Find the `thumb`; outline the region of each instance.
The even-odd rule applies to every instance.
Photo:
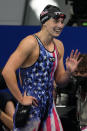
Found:
[[[69,61],[69,57],[67,57],[66,60],[66,62]]]
[[[26,90],[24,93],[24,96],[26,96]]]

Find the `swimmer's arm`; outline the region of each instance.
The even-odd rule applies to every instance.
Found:
[[[2,74],[5,80],[7,85],[11,92],[17,100],[21,103],[23,102],[23,98],[21,93],[18,87],[16,76],[16,70],[23,64],[27,57],[31,54],[34,47],[33,47],[34,45],[32,39],[33,38],[27,38],[23,40],[22,40],[19,45],[17,49],[15,51],[10,57],[5,66],[2,72]],[[32,37],[31,35],[30,37]]]
[[[64,47],[62,42],[60,42],[62,41],[57,41],[57,44],[56,45],[58,45],[59,58],[58,59],[58,64],[57,68],[55,72],[55,73],[54,77],[55,75],[55,80],[56,84],[63,85],[65,84],[65,86],[68,82],[71,74],[70,73],[70,72],[66,71],[68,70],[65,70],[63,62],[64,52]],[[59,42],[59,45],[58,44],[58,42]]]

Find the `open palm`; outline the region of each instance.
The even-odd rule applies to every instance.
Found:
[[[82,58],[81,57],[78,61],[78,58],[80,54],[80,51],[79,53],[77,49],[74,54],[74,50],[72,50],[69,58],[68,56],[66,59],[66,68],[69,72],[73,72],[77,69],[78,65],[80,62]]]

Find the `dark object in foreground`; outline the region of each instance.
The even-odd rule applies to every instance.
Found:
[[[31,106],[29,105],[30,106],[25,106],[19,103],[18,105],[18,109],[16,113],[15,114],[15,124],[16,128],[20,128],[25,126],[29,117],[29,113]]]

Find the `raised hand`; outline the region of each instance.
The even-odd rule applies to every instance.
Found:
[[[72,73],[73,72],[77,69],[78,65],[82,59],[81,57],[78,61],[78,59],[80,54],[80,51],[79,53],[77,48],[74,54],[74,50],[71,51],[70,57],[67,57],[66,60],[66,70]]]
[[[35,97],[31,96],[27,96],[26,94],[26,90],[24,93],[23,100],[22,104],[25,105],[33,105],[38,106],[38,102]]]

